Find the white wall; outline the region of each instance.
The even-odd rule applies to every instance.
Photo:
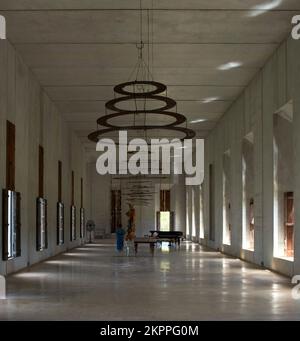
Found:
[[[96,226],[96,232],[105,229],[106,233],[110,233],[111,229],[111,215],[110,217],[111,209],[111,179],[110,175],[105,175],[100,176],[96,171],[96,166],[95,162],[92,162],[87,165],[88,172],[89,186],[88,190],[90,203],[90,208],[89,215],[86,219],[91,219],[95,222]]]
[[[1,189],[6,187],[6,121],[8,120],[16,125],[16,191],[21,192],[21,239],[22,255],[14,260],[2,261],[2,243],[0,243],[0,273],[4,274],[13,272],[54,255],[66,249],[80,244],[79,233],[80,185],[80,177],[86,178],[84,152],[80,142],[63,121],[55,106],[37,82],[31,72],[8,41],[0,40],[0,178]],[[38,195],[38,145],[44,146],[44,196],[48,201],[48,249],[41,252],[36,252],[36,199]],[[65,206],[65,244],[61,247],[56,246],[56,205],[58,196],[57,189],[58,159],[63,162],[63,199]],[[75,203],[77,207],[77,240],[69,243],[69,222],[71,198],[71,170],[75,171]],[[0,213],[0,219],[2,227],[2,196],[1,194]]]
[[[138,237],[142,237],[146,235],[150,235],[149,231],[151,230],[155,230],[156,228],[156,219],[155,204],[155,200],[153,197],[152,203],[149,203],[149,206],[141,206],[135,205],[136,221],[136,236]],[[123,201],[122,210],[122,215],[123,219],[122,220],[123,226],[127,231],[127,226],[128,218],[125,213],[128,211],[128,205],[126,205]]]
[[[205,237],[204,244],[214,248],[222,250],[234,256],[243,258],[255,263],[260,264],[288,275],[298,274],[300,267],[300,141],[300,52],[300,43],[289,38],[280,47],[223,117],[209,136],[206,142],[205,159],[206,164],[205,171],[204,197],[205,209]],[[295,231],[295,261],[291,262],[273,257],[273,117],[274,113],[292,99],[294,106],[294,143],[293,148],[290,152],[294,158],[294,170],[295,177],[294,182],[296,222]],[[254,134],[254,171],[255,177],[254,186],[255,218],[255,252],[242,250],[242,139],[251,132]],[[222,157],[224,152],[229,149],[231,150],[233,180],[231,185],[232,201],[232,241],[231,246],[222,246]],[[215,222],[216,236],[215,241],[210,241],[208,237],[209,219],[209,210],[208,167],[211,162],[215,167]]]
[[[250,225],[252,220],[251,218],[252,214],[251,211],[250,204],[254,199],[254,181],[255,177],[254,170],[254,147],[251,139],[244,138],[242,143],[242,147],[243,177],[243,203],[242,201],[243,209],[243,230],[245,235],[243,237],[243,244],[245,248],[251,249],[253,248],[252,244],[253,240],[251,237],[252,233],[250,233]],[[252,240],[250,243],[250,238]]]
[[[160,189],[167,189],[171,188],[171,211],[175,211],[175,230],[185,232],[186,223],[185,222],[186,211],[185,204],[185,180],[184,176],[174,176],[174,178],[165,180],[161,180],[161,184],[154,180],[155,192],[157,192],[148,206],[135,206],[136,210],[136,235],[139,236],[149,235],[150,230],[156,229],[156,213],[159,209],[159,193]],[[87,219],[91,219],[95,221],[96,225],[96,229],[105,229],[107,234],[111,232],[111,223],[110,208],[111,202],[110,200],[112,184],[110,175],[99,175],[96,171],[96,166],[95,162],[88,163],[87,170],[88,175],[87,178],[87,191],[89,194],[87,207],[91,207],[87,215]],[[128,217],[126,215],[128,208],[126,200],[122,200],[122,224],[125,229],[127,228]],[[126,187],[126,181],[122,180],[121,188]],[[116,189],[120,187],[118,183]]]
[[[185,177],[181,175],[174,175],[172,179],[172,185],[170,194],[171,198],[170,197],[171,203],[171,211],[175,211],[175,231],[182,231],[185,235],[186,231],[186,198],[185,189],[186,191],[185,184]]]
[[[90,206],[91,208],[87,219],[91,219],[95,221],[96,227],[96,232],[99,230],[104,229],[108,235],[111,231],[111,194],[112,184],[110,175],[99,175],[96,170],[96,164],[92,162],[88,164],[88,178],[90,182],[88,187]],[[148,207],[140,206],[135,206],[136,210],[136,232],[137,236],[143,236],[156,227],[155,220],[156,205],[155,207],[156,198],[153,198],[153,200]],[[128,219],[125,213],[129,210],[125,200],[122,200],[122,222],[123,228],[127,229],[127,223]],[[126,182],[122,180],[122,187],[126,186]]]

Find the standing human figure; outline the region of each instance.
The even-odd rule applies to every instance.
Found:
[[[125,233],[126,233],[124,229],[123,229],[121,224],[119,224],[116,231],[116,239],[117,245],[117,249],[120,253],[123,250],[124,246],[124,239]]]

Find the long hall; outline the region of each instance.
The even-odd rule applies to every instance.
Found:
[[[91,320],[103,321],[138,320],[147,321],[184,320],[268,320],[298,320],[300,303],[292,299],[291,290],[292,286],[289,279],[237,259],[223,255],[190,242],[185,242],[179,250],[166,244],[155,250],[155,257],[151,256],[146,245],[139,252],[139,258],[133,255],[126,257],[115,252],[113,240],[104,240],[101,242],[82,246],[38,264],[29,269],[10,276],[7,281],[8,287],[7,302],[0,301],[0,320],[16,319],[21,320]]]
[[[0,0],[0,188],[0,320],[146,320],[300,320],[300,0]]]

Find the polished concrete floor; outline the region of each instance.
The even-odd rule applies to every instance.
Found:
[[[259,269],[247,263],[201,248],[198,244],[184,243],[179,250],[169,249],[166,244],[160,249],[155,249],[155,256],[151,257],[148,246],[140,246],[137,257],[116,254],[112,240],[103,240],[99,243],[86,245],[32,267],[28,270],[9,276],[7,280],[8,291],[7,300],[0,300],[0,320],[7,320],[212,320],[249,320],[271,320],[300,319],[300,300],[294,300],[291,295],[292,286],[289,279],[265,270]]]

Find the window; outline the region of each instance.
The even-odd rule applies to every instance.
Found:
[[[168,211],[164,211],[166,212],[161,211],[160,214],[160,231],[170,231],[170,212]]]
[[[231,235],[232,231],[231,222],[231,160],[230,151],[228,151],[223,154],[223,244],[231,245]]]
[[[196,225],[195,208],[195,190],[192,186],[192,193],[191,191],[192,197],[192,222],[191,220],[192,226],[192,237],[196,237]]]
[[[15,189],[15,125],[7,120],[6,135],[6,188],[9,190],[14,191]]]
[[[189,213],[189,191],[187,187],[186,189],[186,236],[189,236],[190,234],[190,230]]]
[[[44,198],[44,150],[42,146],[39,146],[38,165],[38,197],[36,203],[36,247],[37,251],[41,251],[48,248],[47,241],[47,202]]]
[[[44,150],[42,146],[39,146],[38,159],[38,197],[43,198],[44,196]]]
[[[45,199],[41,198],[37,198],[37,204],[36,202],[37,208],[36,207],[37,211],[36,232],[36,247],[37,251],[41,251],[47,249],[48,245],[47,236],[47,202]]]
[[[255,227],[254,194],[254,190],[255,186],[254,181],[254,143],[253,133],[249,133],[243,140],[242,145],[242,175],[243,197],[242,203],[243,209],[243,249],[254,250],[254,233]]]
[[[160,211],[170,211],[170,190],[160,190]]]
[[[277,257],[287,258],[289,260],[293,260],[294,254],[294,219],[295,215],[294,208],[294,152],[293,129],[293,107],[291,103],[288,103],[275,114],[273,119],[274,147],[273,153],[274,163],[274,203],[273,207],[274,221],[274,256]]]
[[[118,226],[119,225],[121,224],[121,218],[122,220],[121,213],[121,191],[119,190],[111,190],[111,233],[115,233]]]
[[[214,169],[214,165],[210,163],[209,168],[209,239],[212,241],[216,240],[215,239],[215,186]]]
[[[174,212],[170,212],[170,190],[160,190],[160,211],[157,212],[157,229],[161,231],[169,231],[174,230]]]
[[[7,260],[15,258],[21,256],[21,235],[20,210],[20,194],[10,190],[3,190],[3,260]]]
[[[70,241],[75,241],[76,239],[76,216],[75,197],[75,176],[74,171],[72,171],[71,176],[71,199],[70,218]]]
[[[58,160],[58,193],[57,212],[57,245],[61,245],[64,244],[64,205],[62,202],[62,162]]]
[[[252,198],[250,199],[249,208],[249,222],[248,224],[249,228],[248,241],[248,245],[247,245],[250,250],[254,250],[254,235],[255,231],[254,230],[255,226],[255,222],[254,205],[254,199]]]
[[[284,212],[285,216],[284,227],[284,252],[285,256],[290,257],[294,257],[294,226],[295,222],[294,205],[294,193],[292,192],[286,192],[284,195],[284,204],[285,208]]]
[[[3,207],[2,214],[2,244],[3,260],[9,260],[21,256],[21,197],[20,193],[15,192],[15,125],[8,121],[7,120],[6,131],[6,189],[3,190],[2,207]]]
[[[201,239],[204,239],[204,205],[203,194],[204,196],[203,189],[203,185],[200,185],[200,199],[199,197],[200,203],[200,207],[199,212],[200,216],[199,218],[200,224],[199,228],[200,230],[199,235]]]
[[[62,162],[60,161],[58,161],[58,202],[62,202]]]
[[[76,239],[76,208],[73,204],[71,207],[70,214],[70,241],[75,241]]]
[[[58,202],[57,205],[57,245],[63,245],[64,243],[64,204],[60,202]]]
[[[157,214],[157,230],[162,231],[173,231],[174,229],[174,220],[175,216],[174,212],[168,211],[158,211]]]
[[[80,238],[84,238],[85,236],[85,210],[82,206],[80,209]]]
[[[84,238],[85,236],[85,210],[83,206],[83,178],[81,178],[81,199],[80,216],[80,238]]]

